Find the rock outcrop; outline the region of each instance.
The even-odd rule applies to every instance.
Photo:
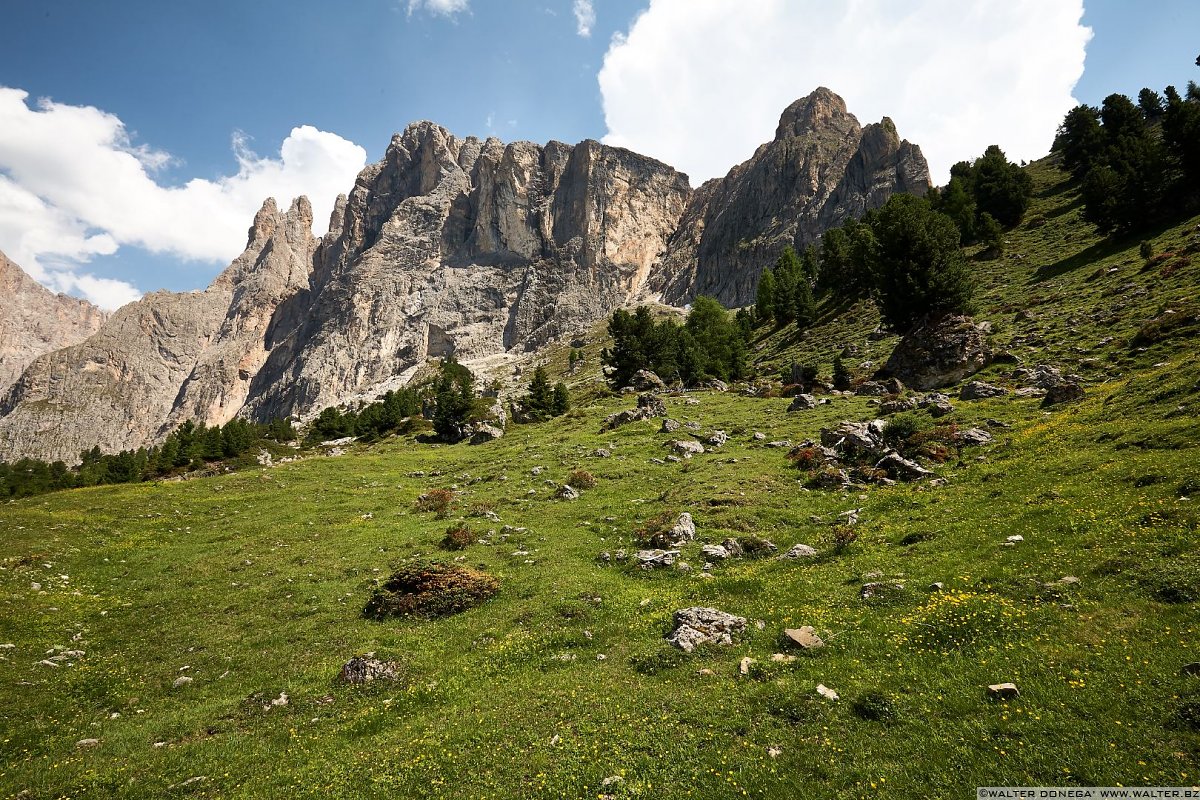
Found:
[[[972,375],[991,363],[994,353],[988,341],[988,325],[975,323],[970,317],[961,315],[947,315],[916,327],[902,338],[877,376],[899,379],[904,384],[920,390],[941,388],[955,384]]]
[[[697,190],[669,241],[662,267],[651,279],[652,288],[662,293],[665,302],[680,305],[701,294],[713,296],[728,306],[752,304],[760,275],[788,244],[801,251],[827,230],[884,204],[893,193],[924,194],[930,186],[928,167],[919,147],[901,139],[889,118],[862,128],[841,97],[823,87],[789,106],[781,116],[774,140],[762,145],[750,159],[732,169],[724,178],[708,181]]]
[[[0,397],[4,394],[37,356],[81,342],[100,328],[107,316],[105,312],[86,301],[49,291],[34,280],[16,264],[0,252]]]

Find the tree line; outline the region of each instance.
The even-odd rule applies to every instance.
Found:
[[[281,443],[296,440],[296,432],[289,422],[280,419],[261,425],[235,418],[224,425],[210,426],[187,421],[166,437],[161,445],[111,454],[103,454],[98,446],[81,453],[79,466],[71,467],[62,461],[49,462],[28,458],[11,463],[0,462],[0,498],[13,499],[57,490],[108,484],[141,482],[203,468],[214,462],[236,460],[265,446],[268,442]]]

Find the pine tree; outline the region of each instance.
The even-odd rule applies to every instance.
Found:
[[[435,383],[436,407],[433,422],[435,432],[445,441],[456,442],[462,439],[464,429],[470,417],[474,402],[474,378],[469,369],[459,364],[451,354],[442,360],[439,377]]]
[[[759,320],[768,321],[774,319],[774,308],[775,286],[774,274],[772,269],[766,268],[760,277],[756,298],[756,313]]]
[[[852,377],[849,371],[845,366],[840,354],[834,358],[832,366],[832,381],[834,388],[840,391],[848,390],[852,384]]]
[[[774,268],[775,286],[773,308],[773,316],[777,324],[783,325],[794,320],[796,303],[796,289],[803,276],[803,266],[794,248],[790,245],[785,247],[777,260]]]
[[[899,332],[906,332],[924,319],[946,313],[967,312],[971,308],[973,288],[961,249],[958,229],[949,218],[932,210],[925,199],[905,194],[896,194],[874,216],[872,221],[875,249],[872,266],[876,302],[886,325]]]
[[[795,293],[796,303],[794,313],[796,325],[802,331],[806,330],[815,324],[817,317],[816,305],[807,275],[802,275],[796,287]]]
[[[1162,115],[1164,111],[1163,99],[1158,93],[1149,88],[1143,88],[1140,92],[1138,98],[1138,105],[1145,119],[1150,120],[1156,119]]]
[[[552,416],[559,416],[566,413],[570,407],[569,394],[567,386],[564,382],[559,382],[554,385],[551,410]]]

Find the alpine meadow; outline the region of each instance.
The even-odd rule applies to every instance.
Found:
[[[1200,98],[1187,61],[1174,67],[1179,83],[1066,108],[1049,150],[1030,162],[1011,157],[1002,138],[938,175],[890,116],[863,125],[833,88],[803,85],[752,157],[696,187],[684,172],[608,140],[542,144],[458,135],[431,121],[410,123],[336,197],[327,233],[314,234],[313,198],[267,198],[251,221],[244,250],[201,290],[150,292],[112,309],[52,290],[43,267],[0,258],[0,794],[3,798],[958,798],[992,787],[1196,787],[1200,780]],[[398,16],[470,26],[470,5],[412,2]],[[577,1],[571,21],[583,39],[606,12]],[[24,173],[5,166],[0,132],[0,195]]]

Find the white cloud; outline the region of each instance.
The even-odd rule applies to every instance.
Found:
[[[408,12],[410,16],[415,10],[425,10],[431,13],[449,17],[468,9],[470,0],[408,0]]]
[[[590,37],[596,21],[596,16],[592,0],[574,0],[573,5],[573,11],[577,26],[577,34],[582,37]]]
[[[94,256],[113,254],[121,245],[134,245],[179,258],[221,264],[231,261],[245,246],[246,230],[265,197],[275,197],[285,208],[296,195],[307,194],[313,206],[316,234],[324,233],[337,195],[348,190],[366,161],[365,149],[336,135],[307,126],[295,127],[282,144],[278,158],[260,157],[249,149],[246,138],[235,133],[233,145],[238,165],[238,173],[213,180],[194,179],[178,187],[161,186],[152,175],[174,159],[145,145],[133,146],[121,119],[95,108],[65,105],[42,100],[30,109],[25,91],[0,86],[0,248],[38,280],[59,291],[74,291],[108,308],[137,294],[129,284],[77,273],[79,265]]]
[[[1011,159],[1035,159],[1047,154],[1060,118],[1077,102],[1070,95],[1083,70],[1085,49],[1092,32],[1082,25],[1083,0],[916,0],[904,3],[880,0],[832,3],[821,0],[771,0],[734,4],[712,0],[651,0],[649,9],[636,19],[627,34],[614,36],[598,78],[609,132],[603,141],[655,156],[690,174],[693,183],[721,175],[773,136],[780,111],[821,84],[844,97],[850,110],[865,124],[890,115],[902,136],[919,145],[929,161],[934,183],[944,183],[953,162],[979,156],[989,144],[999,144]]]

